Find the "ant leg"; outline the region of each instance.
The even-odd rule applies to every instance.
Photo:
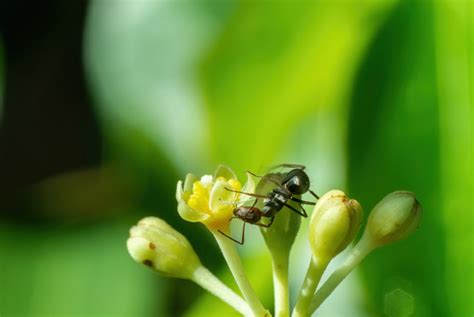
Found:
[[[255,225],[257,225],[261,227],[269,228],[272,224],[275,216],[271,217],[269,222],[268,224],[260,223],[255,223]]]
[[[242,228],[242,234],[241,238],[240,245],[243,245],[244,244],[245,234],[245,227],[246,223],[244,220]]]
[[[268,174],[263,176],[258,175],[250,171],[246,171],[246,173],[248,173],[254,176],[255,177],[264,179],[274,184],[279,187],[282,184],[273,179]]]
[[[243,222],[242,233],[241,241],[239,241],[236,239],[235,239],[229,235],[220,230],[217,231],[226,237],[239,244],[242,245],[244,244],[245,232],[245,226],[246,222]],[[232,220],[234,217],[230,219]]]
[[[286,203],[285,202],[285,206],[291,210],[306,218],[308,216],[306,212],[302,206],[301,208],[303,209],[299,210],[298,210],[294,207]]]
[[[229,191],[237,193],[243,194],[254,197],[261,198],[267,198],[266,196],[260,195],[255,194],[251,193],[244,192],[238,191],[225,187],[226,190]]]
[[[319,200],[320,197],[310,189],[309,190],[309,191],[315,198]]]
[[[290,197],[291,200],[297,202],[301,204],[311,205],[315,205],[317,203],[313,202],[302,200],[298,198],[294,197]]]
[[[258,201],[258,199],[257,197],[251,207],[253,207],[251,208],[255,207]]]

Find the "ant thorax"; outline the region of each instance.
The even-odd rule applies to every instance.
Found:
[[[283,204],[288,200],[288,196],[286,193],[282,193],[273,191],[274,192],[269,193],[267,197],[263,200],[263,204],[266,205],[273,203],[278,205],[282,205]]]
[[[279,202],[279,203],[284,204],[288,201],[288,196],[285,196],[280,193],[275,193],[273,198],[275,198],[273,199]]]
[[[269,194],[269,198],[282,204],[286,203],[288,201],[292,194],[285,189],[281,188],[276,188]]]

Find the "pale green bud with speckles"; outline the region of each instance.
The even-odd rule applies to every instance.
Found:
[[[161,219],[156,217],[146,217],[139,221],[138,224],[130,229],[130,236],[127,242],[128,252],[135,261],[143,264],[164,275],[179,278],[191,278],[194,272],[201,266],[199,258],[186,238]]]

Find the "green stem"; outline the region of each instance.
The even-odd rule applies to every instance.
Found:
[[[215,230],[211,230],[230,269],[238,286],[255,317],[270,316],[269,312],[265,309],[259,300],[254,291],[245,273],[239,256],[236,250],[234,242]]]
[[[191,279],[196,283],[232,307],[237,311],[242,314],[246,316],[251,316],[252,312],[246,302],[238,295],[228,287],[220,280],[214,275],[206,268],[203,266],[199,266],[193,273]]]
[[[302,317],[309,316],[308,311],[309,306],[323,273],[325,270],[330,260],[323,260],[312,256],[310,264],[306,273],[302,287],[298,296],[297,302],[292,315],[294,317]]]
[[[351,253],[342,265],[334,271],[328,279],[320,288],[313,297],[310,305],[308,311],[312,313],[317,310],[324,301],[334,290],[349,273],[361,262],[376,246],[367,239],[366,240],[365,235],[362,238],[352,250]]]
[[[290,312],[289,303],[289,292],[288,277],[289,259],[288,255],[284,256],[278,256],[272,255],[273,277],[274,292],[275,312],[275,317],[288,317]]]

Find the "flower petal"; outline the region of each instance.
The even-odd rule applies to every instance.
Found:
[[[255,179],[255,177],[248,172],[246,172],[247,180],[242,189],[241,190],[242,192],[251,193],[255,193],[256,187],[257,187]],[[244,202],[248,200],[248,199],[252,199],[252,197],[248,195],[242,194],[240,197],[239,202]]]
[[[187,204],[184,200],[178,200],[178,205],[177,210],[180,216],[185,220],[191,222],[202,222],[208,219],[209,215],[206,214],[192,209]]]
[[[226,179],[226,180],[233,179],[237,179],[237,177],[233,170],[227,166],[222,164],[218,166],[214,174],[214,177],[215,181],[218,177],[222,177]]]
[[[191,193],[192,191],[193,186],[194,182],[199,179],[194,175],[189,173],[186,176],[184,183],[180,180],[179,180],[177,184],[176,195],[176,199],[179,203],[181,199],[187,202],[188,197],[189,199],[189,194],[185,195],[187,196],[185,197],[184,193]]]
[[[212,189],[210,194],[209,205],[210,210],[214,212],[218,212],[225,208],[233,210],[232,203],[236,202],[236,198],[238,197],[238,194],[228,190],[225,188],[230,188],[228,182],[218,179],[215,183]]]
[[[178,203],[183,199],[183,185],[181,180],[179,180],[177,184],[176,192],[175,196]]]
[[[184,187],[183,188],[185,192],[192,192],[193,185],[195,181],[199,180],[199,178],[193,174],[189,173],[186,176],[184,183]]]

